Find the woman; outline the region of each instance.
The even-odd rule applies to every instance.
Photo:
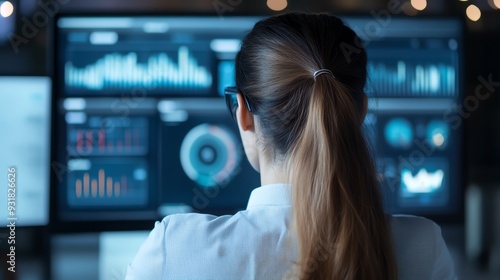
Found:
[[[215,217],[210,215],[190,214],[168,216],[157,224],[128,270],[128,279],[382,279],[454,279],[453,266],[438,227],[432,221],[415,217],[389,217],[384,214],[375,170],[361,127],[366,113],[367,99],[363,91],[366,80],[367,57],[364,49],[358,48],[360,38],[337,17],[324,14],[298,14],[292,13],[269,18],[258,23],[243,41],[236,59],[236,90],[227,89],[226,96],[231,114],[238,124],[246,155],[252,166],[260,173],[262,186],[252,192],[247,209],[232,216]]]

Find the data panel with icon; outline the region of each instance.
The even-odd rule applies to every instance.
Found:
[[[69,169],[67,199],[68,205],[74,208],[114,207],[115,206],[142,206],[147,204],[148,200],[148,172],[147,163],[143,160],[131,158],[113,159],[73,159],[68,162]]]
[[[193,100],[189,102],[178,100],[161,100],[158,107],[161,115],[162,129],[162,168],[169,172],[162,172],[162,184],[164,192],[162,200],[165,207],[182,201],[199,211],[212,208],[215,204],[219,209],[236,209],[247,203],[251,190],[259,185],[259,178],[257,173],[253,171],[245,156],[238,129],[234,121],[229,117],[224,103],[219,100]]]
[[[443,118],[443,111],[425,109],[427,102],[441,102],[436,100],[423,100],[419,102],[412,100],[410,105],[408,101],[398,101],[402,104],[408,103],[405,110],[398,112],[389,112],[379,111],[368,126],[379,136],[372,139],[372,144],[375,149],[377,167],[388,210],[394,213],[416,213],[429,214],[452,211],[457,194],[456,186],[460,184],[460,156],[456,151],[460,149],[460,131],[451,127]],[[448,102],[442,102],[443,109],[452,104]]]

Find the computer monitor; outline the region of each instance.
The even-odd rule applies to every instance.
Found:
[[[259,186],[259,175],[251,168],[244,155],[236,125],[229,116],[222,97],[224,86],[234,85],[234,58],[243,37],[260,18],[245,16],[229,16],[222,18],[215,16],[61,16],[56,19],[55,78],[54,159],[60,166],[54,174],[54,220],[61,229],[89,228],[100,230],[123,228],[135,229],[133,221],[151,221],[170,213],[193,211],[217,214],[231,213],[245,208],[251,190]],[[460,134],[442,116],[460,97],[460,78],[461,27],[457,21],[445,19],[412,19],[394,18],[376,34],[367,32],[374,18],[346,18],[346,23],[354,28],[364,40],[369,57],[370,78],[366,91],[372,99],[365,127],[374,149],[388,212],[435,216],[443,220],[458,213],[460,208],[461,182]],[[433,151],[420,159],[420,146],[428,147]]]
[[[2,133],[0,149],[0,169],[5,176],[3,176],[4,194],[0,196],[0,206],[2,210],[0,216],[4,221],[15,222],[15,226],[43,226],[49,223],[49,186],[50,152],[51,80],[47,77],[28,77],[0,76],[0,129]],[[10,224],[6,222],[3,226]]]
[[[109,225],[109,221],[130,221],[151,221],[172,213],[196,211],[217,214],[231,213],[245,208],[250,192],[259,185],[259,175],[250,166],[244,155],[237,127],[226,110],[223,95],[224,87],[234,84],[234,60],[242,38],[253,26],[258,19],[251,17],[207,17],[163,16],[104,17],[62,16],[56,20],[56,126],[55,159],[61,164],[54,187],[56,199],[54,217],[58,224],[93,222]]]
[[[346,22],[361,36],[368,55],[368,80],[365,90],[371,99],[365,125],[367,136],[371,140],[386,206],[389,213],[413,214],[427,216],[439,222],[452,222],[461,220],[463,215],[462,128],[453,115],[454,106],[461,104],[462,88],[462,25],[458,19],[442,19],[394,18],[384,21],[373,19],[354,19],[346,18]]]

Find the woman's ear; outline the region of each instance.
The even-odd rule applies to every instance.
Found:
[[[242,131],[254,131],[255,128],[254,123],[254,118],[252,114],[248,109],[246,105],[245,101],[242,95],[237,93],[238,107],[236,111],[237,121],[239,126]]]
[[[238,93],[237,97],[238,103],[238,107],[236,111],[236,115],[240,134],[242,141],[243,147],[248,160],[253,168],[258,172],[260,171],[260,155],[259,150],[257,147],[257,137],[255,124],[255,120],[253,114],[249,111],[247,107],[244,99],[242,95]]]

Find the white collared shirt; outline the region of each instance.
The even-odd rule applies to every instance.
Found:
[[[289,234],[291,211],[291,197],[290,186],[283,184],[275,184],[260,187],[252,191],[246,210],[238,212],[234,215],[216,216],[201,214],[178,214],[165,217],[161,222],[156,222],[155,227],[128,268],[126,279],[176,279],[185,280],[262,279],[266,280],[281,279],[285,273],[289,272],[297,256],[296,247]],[[399,280],[420,280],[425,279],[448,280],[456,279],[453,264],[439,227],[433,222],[423,218],[411,216],[391,216],[391,226],[396,258],[398,262]]]

